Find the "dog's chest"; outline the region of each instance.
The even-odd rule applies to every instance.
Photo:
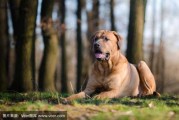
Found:
[[[97,88],[99,88],[103,90],[108,90],[111,82],[112,80],[108,77],[102,76],[104,77],[101,77],[97,80],[99,80],[99,84]]]

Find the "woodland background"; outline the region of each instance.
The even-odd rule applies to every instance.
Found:
[[[179,62],[178,64],[179,55],[178,51],[179,47],[179,36],[178,32],[179,24],[179,2],[176,0],[0,0],[0,92],[7,92],[15,91],[19,92],[40,91],[57,91],[63,93],[73,93],[81,90],[85,84],[88,77],[87,73],[89,68],[92,63],[90,37],[95,31],[102,29],[112,30],[116,31],[123,36],[122,52],[123,52],[131,63],[136,63],[141,60],[145,60],[147,62],[155,76],[158,91],[162,93],[179,94],[179,73]]]

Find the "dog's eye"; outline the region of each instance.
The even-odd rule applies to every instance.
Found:
[[[94,41],[97,41],[99,39],[96,37],[95,36]]]
[[[106,41],[108,41],[110,39],[105,36],[104,39]]]

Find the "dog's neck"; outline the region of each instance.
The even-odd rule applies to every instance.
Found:
[[[128,60],[118,51],[117,52],[113,54],[109,60],[102,61],[98,61],[94,62],[97,64],[94,64],[97,68],[100,74],[104,75],[105,76],[109,75],[109,74],[117,69],[115,68],[119,68],[118,67],[122,62],[122,64]]]

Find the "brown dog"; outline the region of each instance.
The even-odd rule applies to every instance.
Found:
[[[92,38],[93,44],[93,52],[96,59],[96,60],[91,69],[90,70],[88,82],[86,87],[85,90],[77,94],[75,94],[65,99],[68,101],[76,99],[83,98],[87,97],[91,95],[95,92],[96,92],[100,93],[94,96],[94,97],[99,99],[108,98],[118,98],[126,96],[135,96],[139,95],[140,96],[151,95],[156,89],[155,79],[150,70],[144,61],[140,61],[136,67],[128,62],[125,56],[121,54],[120,50],[121,40],[122,40],[120,36],[115,32],[113,31],[101,30],[96,32]]]

